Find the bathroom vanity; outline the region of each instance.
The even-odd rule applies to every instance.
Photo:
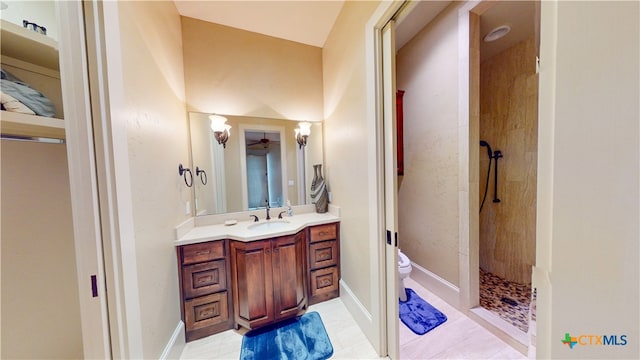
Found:
[[[307,307],[307,288],[305,260],[305,234],[304,230],[295,234],[248,242],[238,241],[230,241],[230,252],[233,294],[234,316],[236,328],[240,326],[252,329],[294,316]]]
[[[339,296],[339,217],[334,214],[303,213],[282,219],[256,222],[246,221],[226,225],[222,223],[202,224],[191,222],[177,230],[179,235],[176,244],[178,261],[182,319],[185,324],[186,341],[190,341],[233,328],[254,329],[296,316],[305,311],[309,305]]]

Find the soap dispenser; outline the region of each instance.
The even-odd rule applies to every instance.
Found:
[[[287,202],[287,216],[289,217],[293,216],[293,213],[290,201],[288,199]]]

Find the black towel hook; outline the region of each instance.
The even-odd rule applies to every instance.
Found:
[[[182,164],[179,164],[179,175],[183,177],[184,179],[185,185],[188,187],[192,187],[193,183],[193,175],[190,169],[189,168],[185,168]],[[189,181],[187,178],[187,172],[189,175]]]
[[[196,169],[196,177],[197,175],[200,179],[203,185],[206,185],[207,183],[207,176],[206,171],[201,169],[197,166]]]

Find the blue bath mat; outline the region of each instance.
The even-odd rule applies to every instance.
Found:
[[[296,359],[321,360],[328,359],[333,353],[333,348],[318,312],[308,312],[302,316],[263,328],[250,331],[243,336],[240,360]]]
[[[411,288],[406,288],[407,300],[406,302],[399,301],[399,311],[401,321],[415,333],[419,335],[423,335],[446,321],[447,317],[441,312],[421,298]]]

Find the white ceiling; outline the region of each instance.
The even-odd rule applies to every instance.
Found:
[[[407,43],[421,30],[439,14],[443,10],[452,2],[450,1],[418,1],[413,6],[410,12],[399,20],[396,29],[396,49],[400,49]]]
[[[246,1],[242,0],[230,1],[207,1],[173,0],[181,15],[249,31],[319,47],[323,47],[333,25],[344,4],[344,0],[314,0],[278,1],[265,0],[259,1]]]
[[[173,0],[181,15],[301,43],[322,48],[344,4],[344,0],[295,0],[283,1],[261,0],[207,1]],[[501,1],[481,15],[481,37],[499,25],[507,24],[511,26],[511,32],[504,38],[491,43],[481,42],[481,58],[485,59],[502,51],[534,34],[534,22],[536,9],[534,1]],[[396,45],[398,49],[402,47],[449,5],[452,1],[416,1],[410,13],[399,21],[396,33]]]
[[[534,1],[499,1],[480,16],[480,29],[482,38],[492,30],[501,25],[507,25],[511,27],[511,31],[507,35],[502,38],[492,42],[487,42],[481,41],[481,61],[489,58],[505,50],[522,41],[534,36],[535,32],[535,25],[537,17],[536,13],[538,10]]]
[[[481,38],[495,28],[502,25],[510,25],[511,31],[504,37],[492,42],[481,41],[481,61],[491,57],[534,35],[538,9],[535,1],[498,1],[480,16]],[[396,48],[399,49],[407,43],[442,11],[449,5],[452,1],[419,1],[407,16],[399,20],[396,31]]]

